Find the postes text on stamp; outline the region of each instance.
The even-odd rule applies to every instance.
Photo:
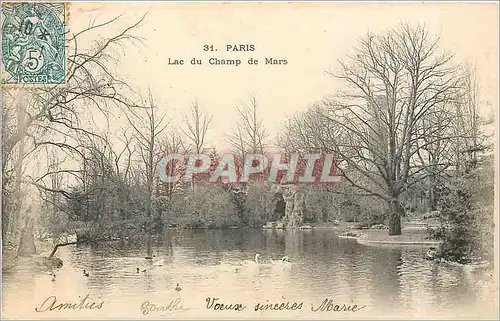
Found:
[[[65,9],[65,3],[3,3],[2,11],[2,83],[7,84],[63,84],[65,80],[66,59],[65,48],[66,43]]]

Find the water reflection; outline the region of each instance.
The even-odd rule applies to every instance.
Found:
[[[62,248],[58,254],[66,264],[56,272],[57,280],[51,283],[50,272],[27,261],[5,274],[3,282],[3,310],[5,316],[18,317],[68,318],[75,317],[142,317],[140,306],[145,301],[167,304],[172,299],[181,298],[188,311],[178,312],[179,317],[227,317],[236,316],[257,317],[311,317],[310,304],[319,305],[326,297],[338,304],[355,304],[368,306],[350,317],[372,317],[379,312],[386,316],[449,314],[464,310],[474,311],[477,302],[486,305],[486,299],[478,294],[471,279],[459,268],[437,264],[421,259],[426,248],[414,247],[372,247],[360,245],[353,240],[339,239],[337,232],[330,230],[301,230],[297,231],[237,229],[231,230],[172,230],[158,241],[154,250],[155,264],[145,260],[143,248],[123,243],[97,247]],[[106,304],[98,311],[82,311],[35,313],[34,307],[53,294],[60,300],[70,301],[88,294],[94,300],[103,300]],[[284,302],[304,302],[302,311],[274,312],[253,312],[256,303]],[[242,303],[248,306],[244,312],[216,312],[205,309],[205,301],[208,296],[232,303]],[[221,268],[221,262],[230,265],[253,259],[256,253],[260,253],[264,263],[258,266],[247,266],[235,271]],[[287,265],[265,263],[270,258],[278,262],[283,255],[288,256],[293,264]],[[83,269],[91,272],[89,278],[82,275]],[[178,282],[183,290],[178,293],[174,290]],[[145,317],[157,318],[161,315],[152,313]],[[313,316],[333,318],[331,314]]]

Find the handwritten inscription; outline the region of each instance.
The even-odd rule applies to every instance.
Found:
[[[90,299],[89,294],[75,302],[59,302],[56,296],[51,296],[45,299],[39,306],[35,307],[35,312],[41,312],[58,310],[81,310],[85,309],[89,310],[100,309],[103,307],[104,301],[100,300],[96,301]],[[365,305],[349,304],[337,304],[332,299],[326,298],[318,305],[311,304],[311,312],[356,312],[366,307]],[[153,312],[174,312],[188,310],[183,308],[181,298],[174,299],[176,300],[171,300],[165,304],[158,304],[145,301],[141,304],[140,309],[143,315],[147,315]],[[254,307],[254,311],[266,311],[301,310],[303,307],[303,302],[292,302],[288,301],[276,302],[270,302],[267,299],[266,302],[259,302]],[[224,303],[219,297],[207,297],[205,301],[207,310],[220,311],[242,311],[246,309],[246,305],[238,302]]]
[[[182,311],[187,310],[183,308],[182,303],[180,298],[175,299],[163,305],[161,304],[150,303],[149,301],[144,301],[141,305],[140,309],[143,315],[148,315],[149,313],[156,312],[171,312]]]
[[[208,297],[206,299],[206,308],[209,309],[222,311],[220,310],[227,310],[242,311],[247,307],[241,303],[237,303],[225,304],[221,302],[216,302],[220,300],[218,299],[220,298]]]
[[[332,299],[327,298],[317,306],[311,304],[311,312],[320,312],[324,311],[329,312],[356,312],[366,307],[365,305],[360,306],[356,304],[349,305],[345,304],[335,304]],[[254,307],[254,311],[275,311],[292,310],[290,311],[301,310],[303,307],[303,302],[292,302],[288,301],[276,302],[270,302],[267,299],[265,303],[257,303]],[[228,304],[224,303],[215,297],[206,297],[206,309],[218,311],[228,310],[241,311],[247,307],[244,304],[238,303],[232,303]]]
[[[332,299],[326,298],[320,305],[315,308],[314,305],[311,305],[311,311],[316,312],[320,311],[335,312],[356,312],[366,307],[367,306],[359,306],[355,304],[353,305],[339,304],[335,304]]]
[[[257,303],[254,308],[255,311],[264,311],[271,310],[269,311],[292,310],[301,310],[303,306],[303,302],[292,302],[287,301],[276,303],[269,303],[269,300],[267,300],[266,303]]]
[[[95,302],[89,299],[89,295],[86,295],[85,297],[76,302],[58,302],[56,296],[51,296],[44,300],[42,304],[34,309],[37,312],[41,312],[59,310],[79,310],[88,309],[86,310],[101,309],[105,301]]]

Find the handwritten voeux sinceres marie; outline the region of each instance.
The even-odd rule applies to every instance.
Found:
[[[498,5],[491,3],[104,3],[2,3],[2,317],[14,319],[148,319],[254,319],[469,318],[497,318],[497,183],[498,35]]]

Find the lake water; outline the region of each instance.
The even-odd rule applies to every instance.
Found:
[[[359,245],[355,240],[337,238],[339,231],[324,230],[273,231],[268,230],[236,229],[232,230],[169,230],[172,247],[156,246],[153,251],[156,256],[154,265],[144,259],[144,250],[118,245],[96,249],[71,246],[60,248],[57,254],[64,262],[64,267],[54,270],[56,277],[54,282],[49,270],[41,270],[26,259],[3,275],[3,317],[70,318],[192,318],[199,317],[217,319],[241,317],[250,318],[289,318],[293,317],[311,319],[370,318],[393,318],[426,316],[454,318],[483,315],[494,312],[495,298],[491,291],[478,284],[477,276],[466,272],[463,268],[427,261],[422,258],[428,248],[416,246],[401,246],[379,247]],[[59,303],[77,303],[88,294],[85,304],[96,302],[92,309],[35,312],[35,307],[45,310],[54,299]],[[206,308],[206,297],[217,297],[221,303],[240,303],[247,307],[242,311],[213,311]],[[328,297],[334,304],[365,307],[356,312],[313,311]],[[255,304],[282,303],[302,303],[300,310],[255,311]],[[183,310],[171,311],[152,311],[144,316],[144,302],[158,306],[167,306],[174,299]],[[253,259],[257,252],[261,255],[261,265],[244,267],[235,272],[230,265]],[[291,264],[270,264],[265,261],[269,258],[279,260],[284,254],[290,258]],[[83,268],[91,273],[89,277],[82,276]],[[174,290],[178,282],[181,288],[180,293]],[[147,271],[137,273],[137,267]],[[101,309],[94,308],[103,301]]]

